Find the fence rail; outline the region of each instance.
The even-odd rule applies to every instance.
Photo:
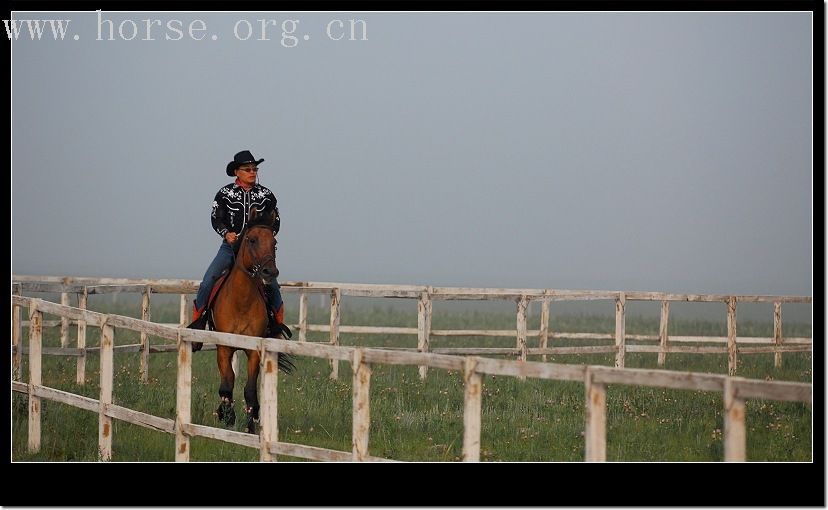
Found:
[[[275,460],[274,455],[286,455],[318,460],[353,461],[388,460],[369,456],[371,364],[394,364],[464,371],[463,461],[479,461],[483,375],[488,375],[582,382],[585,388],[586,408],[585,433],[586,461],[606,461],[606,385],[615,384],[723,392],[725,405],[725,461],[746,461],[745,416],[745,398],[758,398],[812,403],[812,384],[753,380],[723,375],[563,364],[453,356],[423,352],[412,352],[318,344],[178,328],[126,317],[83,310],[34,298],[13,296],[13,306],[29,308],[29,383],[12,382],[12,390],[28,395],[28,450],[37,453],[41,446],[41,400],[51,400],[99,414],[99,456],[101,460],[112,460],[112,420],[117,419],[155,430],[175,435],[175,457],[178,462],[190,459],[190,438],[196,435],[259,449],[262,462]],[[351,363],[353,370],[353,396],[352,452],[346,452],[278,441],[276,389],[278,384],[276,357],[281,352]],[[192,342],[226,345],[260,351],[262,367],[262,396],[260,413],[263,419],[258,436],[191,423]],[[176,419],[158,417],[112,404],[114,342],[112,334],[115,327],[176,339],[177,354]],[[42,385],[42,313],[82,320],[100,329],[100,398],[95,400]]]
[[[307,341],[307,332],[327,333],[329,345],[339,345],[341,334],[417,335],[416,351],[458,354],[507,354],[524,361],[530,355],[541,355],[544,362],[550,354],[579,354],[614,353],[616,367],[624,368],[627,352],[658,353],[658,366],[664,366],[667,355],[672,353],[727,354],[729,375],[736,375],[739,354],[773,353],[775,367],[781,367],[783,353],[812,351],[812,338],[784,337],[782,329],[782,305],[786,303],[812,303],[811,296],[709,295],[650,292],[445,287],[317,282],[286,282],[281,284],[284,293],[299,293],[299,323],[290,326],[298,331],[300,341]],[[13,292],[60,292],[62,305],[68,304],[70,293],[78,293],[78,309],[85,310],[89,294],[138,293],[142,295],[141,320],[150,321],[150,294],[180,294],[179,325],[187,324],[187,295],[197,292],[199,280],[100,278],[13,275]],[[438,300],[511,300],[516,303],[515,330],[437,330],[432,328],[433,302]],[[343,296],[417,299],[418,327],[393,327],[341,325],[341,301]],[[615,331],[611,333],[557,332],[550,322],[550,306],[553,301],[609,300],[615,303]],[[722,302],[727,321],[727,336],[668,335],[670,302]],[[86,358],[85,329],[89,321],[81,311],[55,321],[44,321],[42,327],[59,325],[62,351],[51,349],[47,353],[77,356],[77,382],[83,384]],[[737,303],[773,303],[774,337],[737,337]],[[625,310],[628,301],[654,301],[662,303],[658,335],[633,335],[626,332]],[[452,337],[456,336],[515,337],[515,348],[456,347],[435,349],[430,346],[432,337]],[[328,324],[308,324],[308,294],[321,294],[330,298],[330,319]],[[150,345],[149,335],[165,337],[157,330],[141,332],[141,379],[147,382],[149,369],[148,355],[155,350]],[[613,340],[614,346],[549,346],[550,341],[559,340]],[[541,304],[540,328],[527,329],[528,308],[534,301]],[[78,325],[78,344],[76,349],[68,349],[68,330],[70,325]],[[13,336],[17,338],[26,322],[20,320],[18,312],[13,312]],[[724,343],[726,347],[670,345],[677,343]],[[338,378],[338,360],[331,360],[331,378]],[[19,371],[21,350],[15,349],[14,368]],[[427,365],[422,365],[419,371],[421,378],[427,377]],[[529,347],[528,338],[538,338],[537,347]],[[652,345],[627,343],[631,341],[656,342]]]
[[[533,289],[478,288],[375,284],[362,284],[331,282],[304,282],[290,281],[280,283],[281,290],[289,292],[328,293],[334,289],[341,289],[343,295],[367,297],[394,297],[419,299],[424,292],[434,297],[449,300],[463,299],[476,300],[497,299],[514,300],[525,296],[533,300],[545,299],[552,300],[610,300],[618,297],[619,291],[593,290]],[[91,294],[126,292],[140,292],[149,285],[153,293],[192,294],[197,291],[200,281],[184,279],[142,279],[13,275],[13,286],[23,290],[45,292],[81,292],[85,286]],[[811,303],[813,299],[809,296],[682,294],[675,293],[626,291],[627,300],[640,301],[725,302],[733,296],[739,302],[754,302]]]

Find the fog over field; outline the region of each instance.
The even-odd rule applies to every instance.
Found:
[[[262,162],[258,179],[277,195],[282,221],[277,258],[282,280],[486,287],[664,291],[678,293],[813,295],[813,16],[806,12],[482,12],[478,13],[382,12],[94,12],[14,13],[15,20],[70,19],[64,40],[54,40],[48,27],[39,41],[30,39],[25,23],[12,47],[12,274],[200,279],[220,244],[209,218],[215,191],[231,181],[224,168],[237,151],[248,149]],[[689,305],[671,308],[671,317],[699,313],[725,320],[725,306]],[[810,305],[785,305],[785,320],[810,320]],[[739,317],[772,319],[772,307],[740,306]],[[596,306],[609,316],[614,306],[608,301]]]

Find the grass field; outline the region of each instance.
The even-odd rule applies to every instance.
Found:
[[[607,392],[607,461],[722,461],[723,404],[721,393],[610,385]],[[582,383],[485,376],[483,382],[481,461],[582,461],[584,457],[584,388]],[[371,421],[369,454],[406,461],[455,461],[461,458],[463,425],[463,374],[430,368],[426,381],[420,380],[416,367],[374,365],[371,383]],[[322,359],[298,358],[294,375],[279,375],[279,440],[346,451],[351,451],[351,365],[341,362],[339,380],[329,380],[330,364]],[[27,396],[14,393],[12,400],[12,456],[14,461],[97,461],[98,414],[43,400],[42,447],[38,454],[27,454]],[[747,456],[749,461],[811,461],[813,428],[811,404],[751,400],[747,402]],[[114,403],[161,417],[174,418],[176,363],[175,353],[151,354],[149,384],[138,382],[139,354],[115,354]],[[174,461],[174,436],[114,420],[113,461]],[[773,354],[740,355],[737,375],[757,379],[812,382],[812,353],[785,353],[782,368],[773,368]],[[218,427],[213,412],[218,403],[218,373],[213,350],[193,355],[193,422]],[[43,385],[98,399],[98,356],[88,356],[86,386],[75,385],[75,358],[43,356]],[[434,316],[433,329],[514,329],[515,315],[504,313],[459,312]],[[258,461],[258,450],[201,438],[191,439],[192,461]],[[341,324],[417,327],[416,313],[376,307],[345,312]],[[727,374],[726,354],[669,354],[665,369]],[[555,316],[556,330],[572,332],[614,332],[614,316]],[[670,335],[727,335],[724,321],[670,320]],[[416,336],[342,335],[341,345],[416,347]],[[431,348],[455,346],[514,347],[514,338],[454,337],[431,339]],[[613,366],[614,354],[549,356],[549,361]],[[630,316],[626,319],[626,334],[658,334],[658,319]],[[739,336],[772,336],[772,323],[742,322],[738,324]],[[627,353],[626,365],[635,368],[656,368],[657,354]],[[107,303],[92,304],[91,309],[136,317],[136,307]],[[242,430],[244,373],[236,379],[236,430]],[[154,322],[177,322],[177,307],[153,307]],[[811,336],[810,324],[784,323],[785,336]],[[116,329],[116,345],[138,342],[138,333]],[[59,346],[58,328],[45,328],[44,346]],[[310,323],[327,324],[327,310],[310,308]],[[98,346],[99,334],[91,327],[86,344]],[[286,314],[288,323],[297,322],[295,307]],[[578,345],[584,342],[554,340],[554,345]],[[326,334],[309,333],[309,340],[326,340]],[[22,357],[25,381],[28,367],[26,356]],[[538,328],[536,317],[530,319],[529,329]],[[530,346],[537,346],[537,338],[529,338]],[[168,341],[152,337],[153,344]],[[302,460],[280,456],[278,460]]]

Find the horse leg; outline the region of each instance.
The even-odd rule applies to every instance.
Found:
[[[245,410],[248,414],[247,427],[247,433],[256,434],[256,424],[259,420],[259,403],[257,395],[258,375],[259,371],[260,357],[259,351],[255,350],[247,350],[248,363],[247,366],[247,380],[244,391],[245,403]]]
[[[216,411],[217,418],[227,426],[232,426],[235,422],[235,413],[233,407],[233,392],[235,375],[231,364],[233,350],[227,346],[217,345],[217,361],[221,380],[219,390],[221,402]]]

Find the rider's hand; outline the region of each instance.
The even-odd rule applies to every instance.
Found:
[[[230,244],[233,244],[237,239],[237,234],[234,232],[228,232],[225,236],[226,241]]]

